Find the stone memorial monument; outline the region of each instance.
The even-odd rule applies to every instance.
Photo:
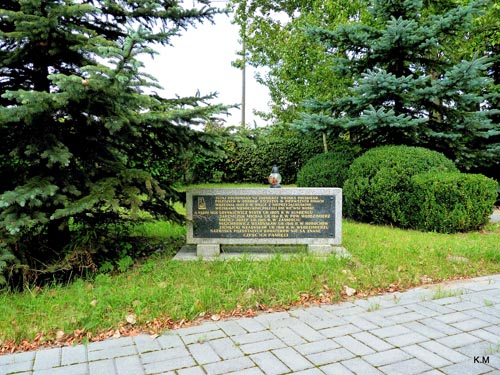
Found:
[[[195,189],[187,192],[186,214],[187,220],[187,245],[196,245],[196,256],[206,258],[218,257],[221,253],[221,245],[244,245],[250,253],[253,245],[306,245],[308,252],[318,255],[333,253],[343,256],[347,254],[342,245],[342,190],[338,188],[288,188],[272,189],[250,188],[219,188],[215,189]]]

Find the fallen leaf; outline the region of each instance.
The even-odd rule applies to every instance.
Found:
[[[78,337],[82,337],[85,332],[83,329],[76,329],[75,331],[74,329],[73,335],[78,338]]]
[[[308,301],[311,297],[312,296],[308,293],[301,293],[300,295],[301,301]]]
[[[98,299],[93,299],[90,303],[91,306],[95,307],[96,306],[98,301],[96,300]]]
[[[126,315],[126,317],[125,318],[128,323],[132,325],[136,324],[137,320],[137,319],[136,315],[131,313],[131,314]]]
[[[59,329],[59,330],[56,331],[56,340],[58,341],[62,341],[65,335],[65,332],[64,331]]]
[[[432,283],[433,281],[434,280],[427,275],[422,275],[420,278],[420,280],[423,284]]]
[[[356,291],[355,289],[350,287],[346,285],[344,287],[344,291],[347,296],[350,297],[354,295],[355,295]]]
[[[39,332],[39,334],[38,332],[34,339],[34,342],[38,344],[42,339],[43,337],[43,332]]]
[[[215,321],[219,321],[221,318],[222,317],[218,314],[214,314],[211,316],[211,320]]]
[[[245,313],[246,318],[247,317],[251,317],[255,316],[255,314],[254,310],[250,309],[247,309]]]

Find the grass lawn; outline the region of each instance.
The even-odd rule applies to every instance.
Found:
[[[340,260],[332,256],[325,259],[315,258],[306,254],[298,254],[290,259],[280,256],[264,261],[250,261],[245,258],[238,260],[206,262],[186,262],[174,261],[167,255],[156,255],[122,273],[97,275],[92,280],[78,280],[70,284],[34,289],[21,293],[0,293],[0,352],[15,349],[31,349],[40,345],[57,343],[66,344],[105,338],[118,332],[123,335],[141,331],[159,333],[166,329],[190,323],[201,318],[216,318],[233,315],[250,315],[264,309],[285,309],[304,303],[333,303],[350,298],[362,298],[369,295],[405,289],[426,283],[456,278],[464,278],[500,273],[500,224],[490,224],[480,232],[451,235],[419,232],[357,223],[343,220],[343,243],[353,258]],[[148,235],[184,236],[184,228],[159,223],[138,229],[146,239]],[[345,286],[356,289],[355,297],[346,297]]]

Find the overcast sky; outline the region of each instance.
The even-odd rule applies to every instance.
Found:
[[[224,15],[217,15],[214,20],[215,24],[206,22],[195,28],[191,27],[180,36],[172,39],[173,46],[156,48],[160,54],[152,60],[146,60],[147,72],[157,78],[164,89],[163,95],[169,97],[176,94],[180,96],[190,96],[196,94],[198,89],[202,95],[212,92],[218,92],[218,102],[225,104],[240,104],[242,99],[242,71],[231,66],[231,62],[237,59],[237,52],[241,49],[238,33],[238,26],[231,24],[230,16]],[[267,111],[267,105],[269,97],[267,88],[257,83],[254,78],[255,71],[247,67],[246,78],[246,123],[253,126],[255,120],[259,126],[264,124],[263,120],[253,115],[253,110]],[[231,111],[232,115],[227,120],[227,125],[239,125],[241,121],[241,111],[236,109]]]

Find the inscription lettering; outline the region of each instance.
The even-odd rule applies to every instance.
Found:
[[[322,237],[333,237],[335,225],[335,199],[331,196],[296,196],[292,195],[258,196],[222,195],[210,196],[193,196],[193,209],[194,237],[247,238],[299,238]]]

